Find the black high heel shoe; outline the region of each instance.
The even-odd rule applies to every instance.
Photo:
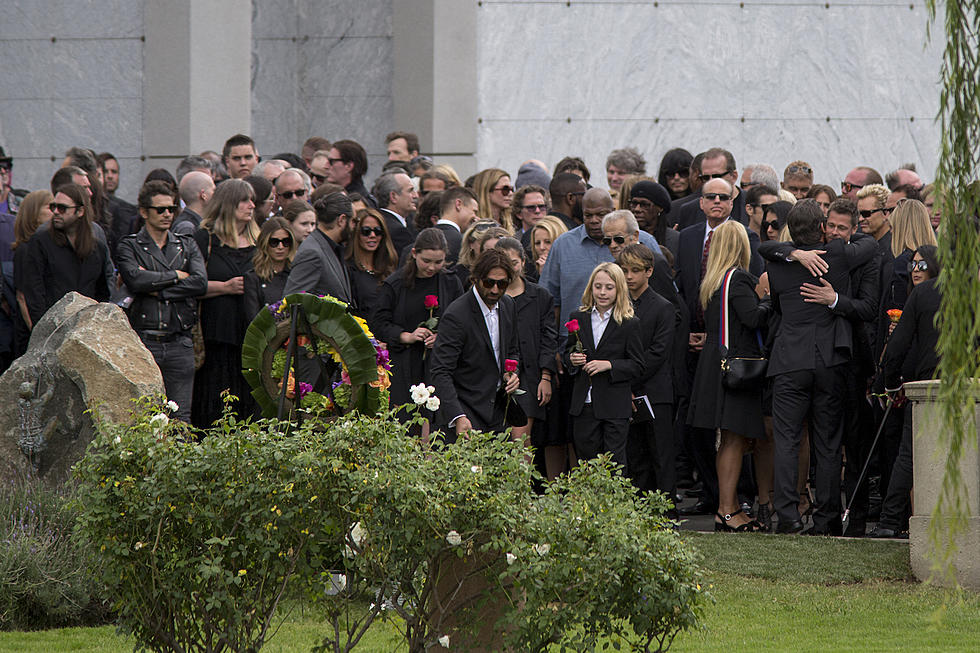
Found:
[[[772,532],[773,507],[772,503],[764,504],[760,503],[757,512],[756,520],[760,525],[762,532]]]
[[[730,514],[722,515],[719,513],[715,513],[718,518],[723,520],[714,522],[715,532],[741,533],[750,532],[757,532],[762,529],[762,525],[758,522],[753,520],[736,527],[731,526],[728,524],[734,516],[741,513],[744,514],[743,510],[740,508]]]

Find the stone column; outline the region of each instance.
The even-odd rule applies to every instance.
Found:
[[[477,127],[477,3],[454,0],[399,0],[393,4],[393,54],[394,66],[393,85],[394,129],[417,132],[423,153],[432,155],[439,161],[453,166],[463,179],[476,171]]]
[[[937,399],[940,380],[910,382],[904,385],[906,395],[912,404],[913,436],[914,507],[909,526],[911,567],[917,578],[924,581],[930,578],[932,570],[928,530],[942,487],[948,450],[939,440],[942,427],[941,406]],[[968,498],[966,503],[967,529],[956,540],[957,552],[953,560],[957,580],[962,586],[975,591],[980,590],[980,456],[976,442],[967,444],[960,463],[960,471]],[[974,395],[974,422],[968,425],[969,432],[977,434],[980,421],[980,387],[976,387]]]
[[[182,157],[209,149],[219,151],[227,138],[238,132],[249,134],[251,128],[250,115],[251,35],[252,3],[248,0],[170,0],[166,2],[146,2],[144,16],[143,133],[144,171],[157,167],[173,169]]]

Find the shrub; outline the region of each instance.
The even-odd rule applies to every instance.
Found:
[[[72,537],[72,530],[76,517],[76,507],[71,504],[71,487],[51,488],[33,479],[19,479],[0,487],[0,629],[30,629],[102,624],[108,615],[99,569],[89,552]]]

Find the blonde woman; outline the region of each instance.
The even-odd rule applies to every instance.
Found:
[[[253,258],[253,269],[244,276],[245,311],[247,319],[253,319],[264,306],[277,302],[282,299],[291,264],[297,248],[296,238],[288,219],[276,216],[268,219],[262,226]]]
[[[536,272],[540,275],[546,261],[552,245],[560,235],[567,232],[567,228],[561,220],[554,216],[545,216],[536,223],[532,230],[531,245],[531,252]]]
[[[609,451],[614,462],[626,467],[627,435],[632,409],[631,384],[643,371],[643,352],[639,322],[634,313],[624,273],[620,267],[611,262],[603,262],[593,270],[578,310],[571,313],[563,362],[574,378],[569,412],[573,420],[573,440],[579,461],[592,458]]]
[[[923,245],[937,246],[935,234],[932,229],[928,210],[921,201],[910,199],[903,199],[892,209],[889,219],[891,226],[891,249],[894,259],[889,265],[890,274],[883,289],[879,312],[879,345],[877,351],[881,352],[881,345],[884,341],[884,329],[892,323],[887,318],[887,311],[891,309],[903,309],[909,288],[909,265],[916,250]]]
[[[481,239],[488,230],[499,225],[491,220],[475,220],[462,235],[460,250],[457,263],[455,267],[455,272],[463,288],[468,289],[470,285],[469,277],[471,268],[481,252]]]
[[[749,272],[750,246],[745,228],[739,222],[729,221],[719,226],[713,234],[705,275],[700,288],[699,302],[704,311],[706,338],[693,381],[687,422],[694,427],[721,431],[721,443],[716,456],[719,491],[715,530],[729,532],[757,531],[762,527],[741,511],[736,492],[736,486],[748,439],[766,438],[762,409],[762,382],[756,388],[734,391],[722,387],[721,361],[724,356],[743,357],[762,357],[760,331],[767,323],[771,307],[768,296],[760,300],[755,290],[758,280]],[[720,331],[723,327],[728,329],[728,353],[722,351]],[[727,304],[721,304],[727,288]]]
[[[506,171],[496,168],[490,168],[481,171],[475,175],[473,183],[473,190],[477,195],[479,206],[477,214],[478,218],[492,220],[512,234],[513,227],[510,209],[514,190],[511,179]]]

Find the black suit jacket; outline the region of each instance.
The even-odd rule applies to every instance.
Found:
[[[502,382],[504,358],[519,360],[519,351],[515,304],[511,297],[504,295],[498,303],[500,356],[495,360],[492,344],[480,304],[473,291],[467,291],[450,305],[443,315],[432,354],[431,379],[440,400],[439,423],[445,427],[458,416],[465,415],[476,430],[502,430],[505,402],[498,400],[497,386]]]
[[[850,325],[843,317],[821,304],[804,302],[799,288],[804,282],[819,283],[800,263],[785,260],[793,249],[822,249],[827,252],[822,256],[830,268],[823,276],[840,295],[848,289],[850,271],[872,259],[877,247],[873,239],[861,238],[849,243],[834,239],[826,244],[800,246],[774,241],[763,243],[759,249],[769,262],[768,270],[771,292],[781,316],[768,367],[768,376],[788,372],[817,369],[817,352],[826,367],[847,362],[851,357],[852,341]]]
[[[352,293],[345,263],[337,255],[333,241],[320,230],[316,228],[301,244],[295,256],[287,283],[284,291],[285,295],[301,292],[332,296],[346,303],[353,305],[354,298]]]
[[[380,213],[384,216],[389,233],[396,251],[401,252],[406,246],[410,246],[414,242],[415,234],[411,224],[406,222],[407,226],[403,225],[394,212],[387,209],[380,209]]]
[[[892,334],[883,358],[884,383],[886,388],[896,388],[904,381],[932,379],[939,362],[939,357],[936,348],[939,334],[934,322],[937,313],[940,307],[941,296],[935,279],[928,279],[914,288],[906,301],[902,316]],[[903,364],[908,357],[914,360],[914,378],[903,378]]]
[[[574,417],[581,414],[590,386],[592,390],[591,403],[595,419],[625,419],[632,415],[631,383],[642,375],[644,368],[644,351],[640,331],[640,321],[634,317],[619,324],[611,317],[597,348],[595,345],[591,322],[591,314],[580,311],[573,311],[569,318],[578,320],[580,327],[579,335],[588,360],[609,360],[612,366],[611,370],[590,376],[579,367],[572,365],[569,357],[576,343],[576,335],[569,333],[563,357],[565,368],[575,377],[569,411]]]
[[[701,260],[707,224],[706,219],[684,229],[680,233],[678,241],[678,251],[675,257],[675,281],[687,307],[690,331],[696,331],[695,319],[696,319],[701,279]],[[751,253],[749,271],[756,276],[760,276],[764,270],[763,261],[759,254],[759,237],[752,231],[746,228],[750,244]]]
[[[435,227],[444,233],[449,246],[449,250],[447,254],[446,265],[449,266],[453,265],[458,261],[462,240],[462,235],[459,229],[452,225],[444,223],[440,224],[436,223]]]
[[[643,348],[643,373],[634,381],[632,389],[634,396],[647,395],[651,404],[662,403],[673,403],[673,394],[672,364],[674,345],[674,336],[677,311],[672,303],[648,287],[633,303],[636,316],[640,320]]]

